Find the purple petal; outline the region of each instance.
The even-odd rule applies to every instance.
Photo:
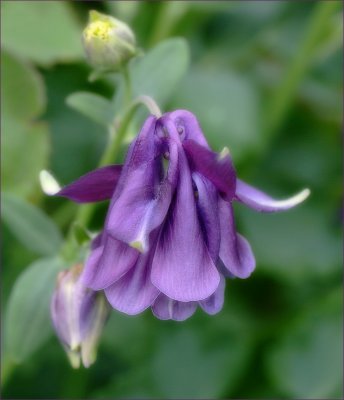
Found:
[[[96,202],[110,199],[112,196],[122,171],[122,165],[109,165],[90,172],[82,176],[77,180],[61,189],[56,195],[57,196],[65,197],[78,203],[85,203]]]
[[[85,288],[82,297],[82,301],[80,305],[79,315],[80,337],[82,341],[83,341],[92,329],[97,311],[96,305],[97,299],[97,293],[89,289]]]
[[[95,290],[100,290],[109,286],[119,279],[133,267],[140,253],[126,244],[106,235],[104,242],[102,245],[91,251],[91,252],[86,262],[82,275],[82,283],[86,286]]]
[[[250,246],[246,239],[237,233],[236,231],[233,213],[232,205],[220,198],[219,201],[219,212],[221,232],[220,257],[225,266],[232,275],[242,278],[247,278],[253,271],[255,267],[255,259]]]
[[[115,238],[127,243],[143,252],[147,251],[149,247],[148,239],[151,232],[162,223],[167,213],[176,181],[177,169],[177,153],[176,144],[170,140],[170,161],[166,177],[160,184],[161,175],[161,161],[157,154],[157,149],[156,138],[154,134],[155,125],[155,121],[151,121],[150,125],[146,122],[137,140],[130,159],[126,161],[125,183],[121,192],[112,204],[106,226],[106,231]]]
[[[310,189],[305,189],[300,192],[294,196],[284,200],[276,200],[259,190],[238,179],[236,188],[235,199],[244,204],[260,212],[275,212],[287,210],[301,203],[308,197],[310,193]]]
[[[173,201],[161,230],[152,266],[152,283],[164,294],[173,299],[185,302],[203,300],[215,292],[220,280],[219,274],[210,256],[206,246],[198,219],[190,171],[186,158],[181,146],[179,145],[178,165],[179,169],[179,180]]]
[[[208,298],[204,300],[199,302],[199,304],[203,310],[207,313],[211,315],[213,315],[217,313],[222,309],[224,302],[225,283],[225,279],[221,274],[221,278],[220,283],[215,293]]]
[[[112,307],[119,311],[130,315],[134,315],[140,313],[153,304],[155,300],[160,293],[156,287],[152,285],[150,278],[151,268],[152,254],[147,253],[140,255],[135,265],[120,279],[117,282],[105,289],[105,294]]]
[[[80,281],[81,265],[76,265],[69,270],[61,271],[58,276],[58,282],[53,295],[51,305],[51,315],[54,326],[59,338],[64,345],[73,350],[81,343],[84,333],[84,328],[89,326],[92,315],[92,308],[85,306],[88,304],[92,305],[95,298],[94,293],[86,288]]]
[[[192,170],[195,170],[203,175],[216,186],[219,191],[225,195],[226,200],[230,201],[234,197],[236,184],[236,175],[231,158],[228,153],[218,154],[212,151],[192,140],[185,140],[183,143],[183,147],[188,157]]]
[[[103,236],[104,234],[105,233],[101,232],[95,236],[92,240],[90,245],[90,249],[93,250],[94,250],[102,245],[103,240]]]
[[[63,297],[59,292],[59,290],[55,290],[52,297],[50,307],[50,312],[52,320],[53,325],[58,336],[61,342],[69,347],[71,341],[70,336],[70,331],[68,321],[66,317],[68,311],[66,302],[65,302]]]
[[[197,308],[197,302],[184,302],[176,301],[167,297],[163,294],[160,294],[153,304],[152,309],[153,314],[158,318],[162,320],[167,320],[171,319],[177,321],[183,321],[192,316]]]
[[[216,189],[211,182],[198,173],[193,173],[192,178],[197,190],[197,208],[203,234],[210,255],[215,264],[216,264],[218,258],[220,245],[220,227],[218,213],[218,197]]]
[[[205,137],[202,131],[198,121],[194,114],[189,111],[185,110],[177,110],[172,112],[164,114],[163,118],[170,119],[174,124],[180,136],[181,140],[191,139],[195,141],[201,145],[208,148],[209,147]]]

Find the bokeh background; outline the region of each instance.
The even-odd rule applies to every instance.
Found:
[[[342,192],[341,155],[343,42],[342,5],[340,1],[306,2],[299,1],[161,2],[69,2],[1,1],[2,77],[2,188],[3,192],[2,265],[2,398],[342,398],[342,263],[341,250]],[[80,39],[90,8],[109,13],[127,22],[136,34],[139,45],[145,53],[168,38],[181,37],[185,39],[184,52],[176,54],[168,69],[155,75],[147,71],[140,79],[149,81],[162,109],[187,108],[197,114],[206,135],[215,150],[229,146],[240,177],[278,197],[288,196],[307,186],[313,194],[302,206],[280,215],[260,215],[240,205],[235,208],[238,230],[251,242],[257,261],[256,272],[247,280],[236,279],[228,282],[224,309],[213,318],[198,310],[190,320],[182,323],[158,321],[149,311],[133,318],[113,311],[100,344],[97,363],[88,369],[73,370],[51,329],[48,313],[48,305],[57,266],[41,261],[55,253],[78,207],[65,200],[48,198],[40,190],[38,172],[48,168],[63,185],[96,167],[106,142],[106,129],[87,107],[80,106],[76,92],[89,92],[106,97],[113,106],[113,81],[103,79],[89,83],[90,68],[85,61]],[[99,230],[107,207],[100,205],[91,227]],[[174,69],[180,70],[178,82],[172,87],[168,80]]]

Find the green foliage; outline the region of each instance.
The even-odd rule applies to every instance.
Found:
[[[187,1],[180,5],[174,2],[44,2],[5,1],[1,3],[2,19],[2,175],[3,255],[3,309],[4,315],[3,398],[16,398],[341,398],[342,352],[341,228],[342,168],[341,164],[342,82],[342,5],[339,1],[323,2],[220,2]],[[89,83],[90,69],[83,60],[81,35],[90,7],[110,12],[131,25],[142,53],[129,64],[133,98],[145,94],[153,97],[163,112],[185,107],[195,113],[210,144],[217,150],[227,145],[230,149],[239,177],[277,197],[286,197],[307,186],[313,191],[307,202],[296,209],[279,215],[260,215],[241,205],[234,206],[238,229],[250,242],[256,256],[257,269],[249,280],[228,280],[225,305],[221,313],[212,317],[198,311],[190,320],[180,323],[156,320],[149,311],[135,318],[112,312],[102,339],[97,363],[88,370],[72,372],[56,339],[47,342],[52,333],[49,312],[50,297],[58,271],[64,266],[57,255],[61,247],[61,235],[56,225],[66,229],[73,221],[76,208],[65,200],[44,197],[38,185],[38,173],[48,167],[61,183],[68,183],[97,166],[106,142],[109,124],[121,120],[130,94],[121,74],[100,77],[96,82]],[[102,229],[106,208],[105,204],[98,207],[90,230]],[[129,126],[126,139],[133,138],[145,113],[140,112]],[[83,244],[89,233],[80,225],[75,225],[70,234]],[[126,142],[122,147],[117,162],[125,158]],[[50,257],[34,261],[37,256]]]
[[[2,195],[2,216],[9,229],[18,240],[27,248],[41,255],[49,255],[56,254],[60,247],[62,242],[61,235],[53,221],[42,211],[38,208],[11,194],[3,192]]]
[[[33,195],[37,188],[39,171],[47,165],[49,147],[48,128],[45,122],[36,120],[44,110],[46,101],[44,85],[40,74],[25,62],[5,51],[3,51],[1,59],[1,65],[3,76],[2,96],[5,100],[2,109],[2,116],[1,123],[3,156],[1,160],[2,174],[2,184],[5,189],[14,193],[28,197]]]
[[[189,52],[187,44],[184,39],[179,38],[174,39],[169,39],[160,43],[146,54],[131,61],[129,68],[129,73],[132,80],[132,95],[134,99],[141,95],[146,95],[152,97],[160,107],[163,107],[167,101],[176,90],[178,84],[185,73],[189,64]],[[123,99],[125,89],[123,80],[121,80],[121,84],[114,97],[114,111],[118,111]]]
[[[275,215],[264,215],[256,213],[241,207],[240,214],[246,236],[249,237],[256,256],[264,268],[275,274],[280,274],[285,279],[295,280],[326,276],[340,271],[340,237],[331,230],[331,215],[323,210],[303,205],[298,208],[287,213]],[[265,251],[268,245],[270,251]]]
[[[203,130],[213,146],[219,150],[225,145],[229,146],[231,152],[235,160],[240,160],[246,155],[258,149],[262,140],[259,115],[259,100],[257,91],[253,83],[246,78],[230,71],[203,69],[198,68],[190,71],[181,84],[173,103],[173,108],[185,108],[190,110],[198,116]]]
[[[130,74],[132,78],[133,92],[134,97],[141,95],[147,95],[152,97],[159,105],[163,106],[176,89],[178,83],[185,73],[189,63],[189,56],[188,47],[186,41],[182,39],[169,39],[159,44],[151,50],[141,59],[133,60],[130,69]]]
[[[241,341],[237,340],[231,331],[227,338],[227,341],[221,340],[217,343],[213,342],[211,346],[202,343],[204,336],[191,329],[181,327],[176,331],[171,331],[162,336],[158,342],[152,365],[154,381],[163,398],[219,398],[225,389],[233,388],[240,374],[242,365],[249,347],[245,336],[241,336]],[[231,376],[228,375],[228,371],[232,371]]]
[[[38,260],[26,268],[24,272],[19,276],[12,290],[8,305],[5,321],[5,346],[7,359],[16,362],[23,362],[34,352],[48,339],[52,332],[50,316],[49,312],[50,300],[58,271],[64,267],[62,261],[56,258],[47,258]]]
[[[69,61],[79,59],[82,55],[82,47],[80,37],[81,24],[79,24],[70,7],[66,2],[57,2],[47,3],[39,1],[33,1],[29,3],[22,1],[6,1],[1,4],[3,18],[2,31],[2,43],[4,47],[35,62],[46,65],[59,61]]]
[[[343,301],[341,290],[337,290],[327,298],[323,299],[302,312],[295,321],[288,326],[284,334],[276,344],[269,355],[267,364],[269,372],[287,395],[293,398],[310,398],[314,399],[330,397],[340,397],[342,381],[342,365],[343,345],[342,341],[343,327],[341,322]]]
[[[84,92],[77,92],[72,94],[67,97],[66,101],[69,106],[83,114],[97,123],[106,127],[110,126],[114,118],[110,102],[103,97],[95,94]]]

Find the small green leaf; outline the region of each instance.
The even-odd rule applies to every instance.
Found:
[[[133,96],[146,95],[150,96],[157,102],[159,106],[163,105],[169,99],[171,95],[177,88],[177,86],[188,68],[189,62],[189,50],[186,41],[180,38],[175,38],[164,41],[160,43],[146,54],[140,59],[133,60],[130,70],[133,88]]]
[[[72,108],[78,111],[82,114],[101,125],[108,127],[113,121],[114,116],[113,113],[113,108],[111,104],[108,100],[101,96],[96,94],[85,92],[77,92],[68,96],[66,100],[67,104]]]
[[[146,95],[151,97],[155,100],[159,107],[163,107],[165,103],[169,100],[172,94],[177,88],[189,65],[189,50],[186,40],[179,38],[165,40],[142,56],[134,59],[129,65],[132,89],[132,95],[134,99],[141,95]],[[118,112],[122,103],[124,92],[123,78],[113,100],[114,106],[114,112]]]
[[[267,367],[271,377],[283,392],[292,398],[307,398],[311,399],[332,398],[339,396],[342,383],[343,330],[342,323],[342,289],[334,291],[331,295],[302,313],[292,322],[279,342],[275,344],[269,355]]]
[[[42,64],[49,64],[59,61],[75,60],[82,56],[81,29],[69,6],[66,2],[16,1],[6,1],[1,4],[2,12],[2,44],[5,48],[30,59],[35,62]]]
[[[39,73],[26,63],[7,52],[2,51],[1,65],[3,73],[2,80],[3,112],[1,120],[2,142],[2,154],[1,163],[2,183],[4,188],[9,191],[25,197],[35,196],[37,192],[39,172],[45,168],[48,160],[49,144],[48,128],[45,122],[35,120],[44,110],[46,101],[43,81]]]
[[[26,268],[24,272],[18,278],[12,290],[9,300],[5,318],[5,345],[6,357],[16,362],[21,362],[26,359],[43,344],[48,339],[52,332],[49,311],[50,299],[55,284],[58,271],[62,269],[64,265],[62,261],[56,258],[47,258],[38,260]]]
[[[56,253],[59,249],[62,243],[61,235],[53,221],[39,209],[14,195],[7,193],[2,193],[2,217],[9,229],[13,234],[25,247],[39,254],[46,255],[51,255]]]
[[[30,65],[6,51],[2,50],[1,53],[2,87],[3,105],[2,111],[5,115],[9,114],[17,119],[24,120],[31,119],[37,117],[44,109],[46,102],[45,90],[43,81],[41,75]]]
[[[37,190],[39,187],[39,172],[44,169],[48,161],[48,154],[49,150],[48,135],[49,133],[47,125],[43,122],[26,123],[4,115],[2,122],[2,151],[1,168],[3,188],[6,190],[22,197],[37,197]]]

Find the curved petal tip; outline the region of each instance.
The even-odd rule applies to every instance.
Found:
[[[280,200],[274,199],[263,192],[257,189],[238,179],[236,188],[235,199],[256,210],[262,212],[268,212],[266,213],[277,212],[287,210],[294,207],[298,205],[307,199],[311,192],[308,188],[303,190],[297,194],[287,199]]]

